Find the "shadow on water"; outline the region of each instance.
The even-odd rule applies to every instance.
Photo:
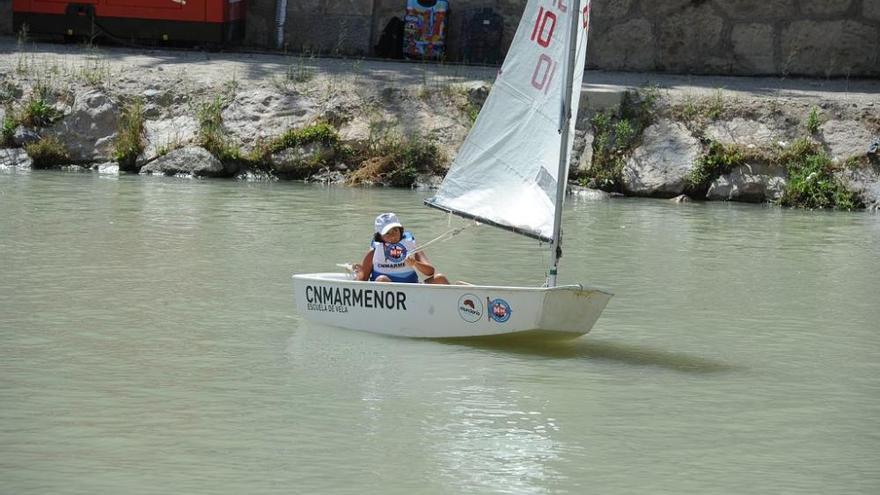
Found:
[[[651,366],[689,373],[704,374],[728,372],[742,369],[738,366],[684,353],[656,349],[637,345],[584,339],[549,341],[541,341],[525,337],[510,337],[505,339],[489,338],[445,339],[436,341],[450,345],[457,345],[490,351],[557,359],[585,359],[609,361],[636,366]]]

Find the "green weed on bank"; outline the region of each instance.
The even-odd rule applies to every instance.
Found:
[[[129,171],[137,171],[136,159],[143,151],[145,143],[143,104],[140,99],[135,99],[123,108],[118,120],[117,137],[114,147],[113,157],[119,164],[120,170]]]
[[[446,161],[438,146],[431,140],[417,135],[410,137],[391,135],[372,143],[356,143],[348,149],[351,161],[360,165],[349,177],[349,184],[383,183],[396,187],[411,187],[420,173],[439,173]]]
[[[777,158],[777,162],[786,168],[789,178],[786,188],[780,201],[780,205],[812,209],[827,208],[850,210],[860,208],[864,206],[855,193],[849,190],[834,174],[839,168],[830,159],[826,153],[804,138],[795,142]]]
[[[7,114],[4,118],[2,124],[2,134],[0,134],[0,144],[5,147],[10,147],[14,145],[14,135],[17,124],[15,120],[11,115]]]
[[[821,123],[821,119],[819,111],[817,107],[813,106],[811,109],[807,119],[806,125],[807,129],[810,134],[815,134],[817,133]]]
[[[581,172],[579,177],[575,177],[582,185],[594,187],[608,191],[619,191],[621,187],[621,176],[626,158],[637,145],[644,130],[653,123],[655,116],[655,109],[659,94],[658,88],[644,88],[637,92],[626,92],[618,112],[606,111],[596,114],[591,121],[593,129],[592,161],[588,170]]]
[[[205,149],[222,162],[236,161],[243,159],[240,147],[226,136],[222,124],[222,112],[225,105],[224,99],[219,96],[199,105],[196,109],[196,113],[199,124],[199,133],[197,139],[197,144]]]
[[[45,127],[50,125],[60,117],[60,113],[51,106],[42,95],[33,95],[27,100],[26,100],[18,115],[18,123],[30,127]]]
[[[289,129],[280,135],[267,142],[259,142],[251,154],[244,158],[250,168],[269,173],[279,177],[290,179],[304,179],[319,172],[322,168],[326,168],[331,160],[335,156],[338,145],[338,133],[333,126],[325,122],[319,122],[299,129]],[[275,163],[273,156],[287,149],[298,148],[318,143],[323,147],[311,156],[304,156],[290,166],[286,166],[283,170],[280,164]]]
[[[785,189],[778,203],[783,206],[814,209],[825,208],[852,210],[863,206],[854,192],[849,190],[834,174],[840,167],[834,164],[827,155],[817,144],[806,138],[799,138],[786,147],[769,150],[748,149],[740,145],[722,143],[711,141],[706,151],[698,161],[690,177],[691,194],[702,196],[713,181],[720,177],[733,171],[736,167],[755,162],[765,163],[784,168],[788,175]]]
[[[722,89],[718,87],[711,95],[705,96],[687,96],[679,103],[672,106],[670,110],[672,115],[675,119],[688,124],[693,127],[703,127],[707,122],[717,120],[726,114],[730,108],[730,102],[726,99]]]
[[[55,167],[69,163],[70,159],[69,155],[61,142],[57,140],[54,136],[47,136],[35,142],[25,145],[25,150],[32,161],[32,167],[35,169],[45,169]]]
[[[335,145],[338,140],[338,136],[336,130],[330,124],[324,123],[318,123],[299,129],[290,129],[270,142],[268,146],[268,151],[273,153],[288,148],[300,146],[313,143],[320,143],[329,146]]]
[[[723,175],[730,173],[735,167],[745,164],[750,154],[742,147],[732,144],[723,144],[716,141],[711,141],[706,152],[699,158],[689,178],[690,188],[698,195],[704,194],[714,180]]]

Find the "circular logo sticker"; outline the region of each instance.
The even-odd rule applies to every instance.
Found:
[[[406,258],[407,254],[407,249],[403,244],[399,243],[393,244],[385,244],[384,249],[386,259],[392,262],[396,263],[400,262]]]
[[[478,321],[481,319],[483,311],[483,305],[480,299],[476,296],[472,294],[463,294],[458,301],[458,310],[459,314],[463,320],[473,323]]]
[[[488,306],[488,315],[490,319],[500,323],[506,322],[510,317],[512,313],[510,305],[502,299],[500,298],[489,301]]]

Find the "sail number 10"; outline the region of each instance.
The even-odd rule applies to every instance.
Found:
[[[553,35],[558,19],[557,12],[540,6],[538,14],[529,40],[536,42],[541,48],[548,48],[553,40]],[[531,79],[531,85],[539,91],[543,90],[546,95],[552,81],[558,64],[547,53],[542,53],[538,58]],[[561,14],[568,13],[568,6],[564,0],[552,0],[551,5]],[[583,9],[584,19],[583,27],[587,29],[590,5],[588,1]]]

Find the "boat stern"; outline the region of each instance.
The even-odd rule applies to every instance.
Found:
[[[584,288],[580,286],[563,286],[554,288],[548,290],[544,299],[538,326],[542,330],[570,333],[574,336],[586,334],[591,330],[609,301],[613,294],[605,290],[594,288]]]

